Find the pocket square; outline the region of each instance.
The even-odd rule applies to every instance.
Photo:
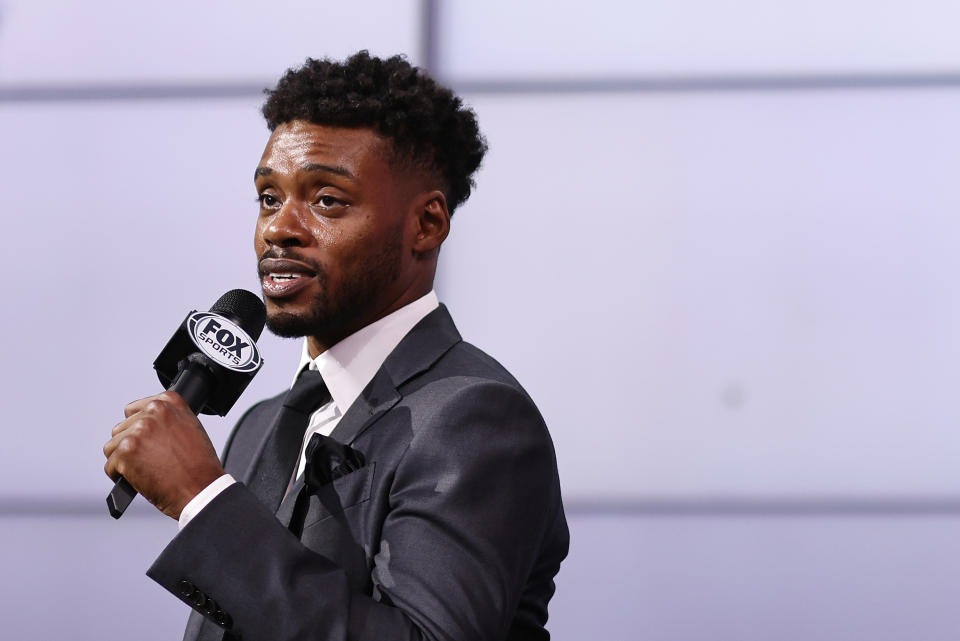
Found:
[[[366,464],[362,453],[334,439],[315,432],[311,437],[305,451],[306,463],[304,473],[304,482],[311,490],[316,490],[334,480],[361,468]]]

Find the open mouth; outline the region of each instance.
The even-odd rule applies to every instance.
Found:
[[[276,282],[282,282],[289,281],[306,276],[300,273],[270,273],[266,276]]]
[[[312,271],[308,266],[302,263],[285,259],[263,259],[260,264],[261,287],[265,295],[272,298],[280,298],[292,296],[316,278],[316,272]]]

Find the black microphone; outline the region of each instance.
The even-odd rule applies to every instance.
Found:
[[[265,324],[266,312],[264,304],[255,294],[243,289],[235,289],[226,293],[217,300],[208,312],[191,311],[156,359],[153,365],[164,387],[181,395],[195,414],[200,413],[226,415],[262,365],[263,361],[255,344]],[[111,516],[116,519],[120,518],[136,495],[136,490],[121,476],[106,499]]]

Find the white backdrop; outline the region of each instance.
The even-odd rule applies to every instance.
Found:
[[[0,566],[10,578],[0,610],[9,637],[99,639],[123,629],[143,639],[178,639],[186,611],[142,574],[176,528],[140,501],[120,523],[106,516],[101,447],[126,402],[159,389],[150,363],[188,310],[205,308],[232,287],[254,288],[252,172],[266,138],[258,91],[306,56],[342,56],[361,48],[428,63],[476,109],[491,146],[473,198],[455,215],[437,289],[466,337],[504,362],[537,398],[555,437],[573,539],[550,613],[554,639],[953,640],[960,631],[960,499],[957,382],[960,315],[954,275],[959,269],[960,46],[953,32],[960,9],[952,2],[616,2],[393,2],[167,3],[147,9],[130,3],[3,0],[0,4],[0,119],[7,246],[0,256],[8,285],[0,348],[7,358],[0,415]],[[299,345],[264,337],[265,368],[228,418],[204,420],[218,447],[243,408],[289,383]]]

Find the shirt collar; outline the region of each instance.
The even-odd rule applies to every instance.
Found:
[[[306,365],[316,369],[321,373],[334,402],[341,412],[345,413],[380,368],[387,357],[412,328],[428,314],[440,305],[435,292],[431,292],[350,335],[334,345],[314,359],[310,358],[306,339],[304,339],[300,362],[296,371],[298,375]]]

